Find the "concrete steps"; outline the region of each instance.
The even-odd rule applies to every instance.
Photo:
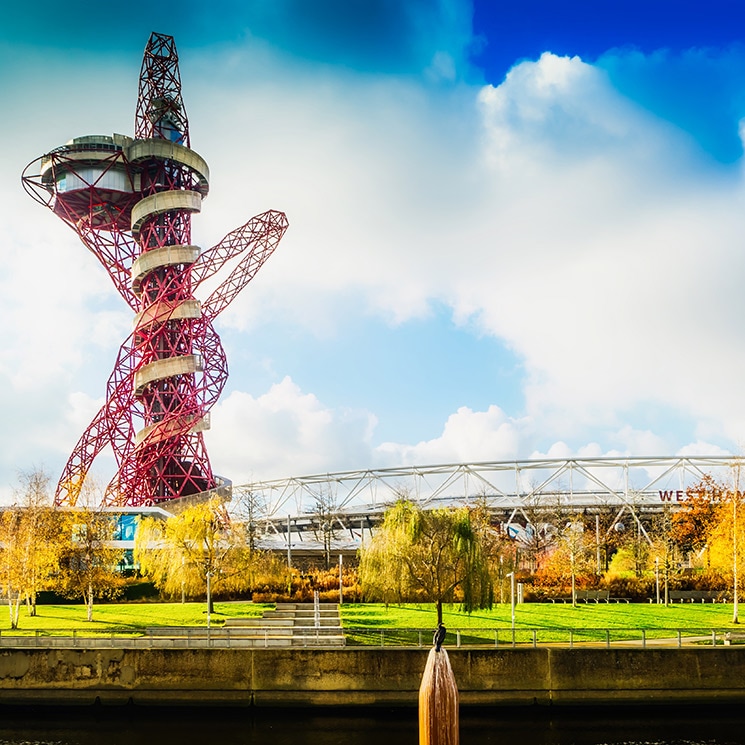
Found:
[[[255,642],[255,646],[344,646],[345,642],[337,603],[321,603],[317,607],[312,603],[277,603],[275,610],[266,610],[261,618],[232,618],[225,621],[222,632],[229,635],[231,639]]]

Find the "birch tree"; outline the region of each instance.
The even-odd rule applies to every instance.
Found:
[[[24,545],[23,558],[26,565],[27,579],[24,594],[29,616],[36,616],[37,593],[50,586],[54,574],[58,566],[62,546],[61,515],[51,505],[51,485],[49,476],[41,467],[19,473],[19,488],[16,493],[17,502],[23,510],[22,531]]]
[[[0,576],[0,585],[9,607],[11,629],[18,628],[20,607],[27,581],[27,568],[23,558],[24,543],[23,538],[23,512],[19,509],[14,507],[4,510],[0,515],[0,558],[2,562],[2,572]]]
[[[59,588],[65,596],[82,598],[86,605],[88,622],[93,620],[93,605],[96,598],[115,597],[122,589],[124,581],[118,568],[124,554],[123,550],[113,547],[116,525],[115,515],[102,509],[100,505],[100,495],[96,486],[88,479],[75,508],[63,513],[63,531],[64,541],[59,562],[58,581]]]
[[[36,615],[36,599],[38,591],[49,585],[51,575],[57,567],[60,545],[59,515],[49,505],[49,478],[41,468],[19,474],[19,485],[13,491],[17,503],[0,513],[0,586],[8,603],[11,627],[18,628],[20,607],[23,601],[27,602],[29,616]]]

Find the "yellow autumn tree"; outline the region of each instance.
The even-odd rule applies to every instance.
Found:
[[[16,508],[11,508],[0,512],[0,580],[0,586],[7,601],[10,614],[10,625],[12,629],[18,628],[20,607],[28,581],[28,568],[24,555],[27,545],[24,535],[25,531],[23,510]]]
[[[726,487],[720,495],[717,504],[715,519],[709,533],[709,542],[708,547],[711,569],[727,579],[732,589],[733,603],[733,623],[739,623],[738,612],[740,592],[740,575],[745,565],[745,505],[742,489],[743,484],[742,463],[740,458],[734,458],[731,467],[731,484]]]
[[[53,581],[53,576],[57,569],[63,544],[60,513],[52,507],[50,476],[42,468],[34,468],[29,471],[24,471],[19,474],[19,487],[15,493],[17,502],[24,511],[24,531],[26,546],[24,557],[28,567],[27,585],[24,592],[29,616],[36,616],[36,602],[39,591],[49,588]]]
[[[733,497],[732,493],[727,493],[718,504],[716,519],[709,533],[709,544],[708,548],[710,568],[731,582],[733,578],[735,543],[737,544],[737,557],[739,565],[745,567],[745,515],[737,515],[738,510],[733,504]],[[745,511],[745,504],[741,504],[741,512]]]
[[[92,478],[87,478],[74,509],[62,511],[61,532],[62,545],[56,579],[55,589],[71,598],[81,597],[85,602],[88,622],[93,620],[93,607],[95,598],[115,598],[122,590],[124,583],[119,567],[124,555],[124,550],[115,547],[116,515],[103,509],[101,490]]]
[[[577,595],[577,578],[583,579],[594,574],[594,536],[586,530],[581,515],[574,515],[561,529],[555,537],[555,543],[553,549],[543,563],[537,575],[542,581],[561,587],[568,587],[573,605],[576,605]]]
[[[19,484],[14,490],[15,504],[0,513],[0,586],[8,603],[11,627],[18,628],[20,606],[25,600],[30,616],[36,615],[36,597],[40,589],[49,586],[50,578],[58,564],[61,546],[60,515],[50,507],[49,478],[40,468],[19,474]]]
[[[137,533],[134,556],[142,574],[151,579],[159,590],[170,596],[207,596],[208,623],[213,609],[212,593],[246,591],[276,572],[279,566],[270,556],[252,546],[243,524],[232,522],[223,503],[218,497],[205,502],[191,505],[176,515],[165,520],[152,517],[141,521]]]

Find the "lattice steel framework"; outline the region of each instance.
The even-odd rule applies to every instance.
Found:
[[[153,32],[146,47],[139,82],[134,139],[120,135],[79,137],[35,160],[24,171],[22,179],[26,191],[70,226],[105,268],[119,293],[135,314],[132,332],[122,345],[108,383],[106,401],[76,444],[58,483],[55,503],[74,505],[95,458],[110,444],[119,469],[105,492],[107,504],[135,506],[155,503],[221,488],[225,482],[213,473],[204,443],[203,431],[209,427],[209,413],[224,387],[228,373],[225,353],[213,324],[216,318],[248,283],[276,248],[288,225],[285,214],[272,210],[256,216],[204,252],[191,241],[191,215],[198,212],[209,189],[209,169],[203,158],[190,148],[189,124],[182,98],[177,51],[172,37]],[[229,262],[235,265],[228,277],[201,303],[193,293]]]
[[[722,484],[732,483],[733,469],[745,467],[745,459],[733,456],[674,456],[670,457],[601,457],[460,463],[337,472],[263,481],[234,486],[234,494],[239,497],[249,495],[261,503],[266,520],[283,530],[289,514],[294,520],[313,514],[317,500],[321,495],[331,499],[338,515],[344,519],[379,516],[386,507],[402,495],[426,505],[473,503],[481,499],[493,510],[502,512],[509,519],[542,505],[551,510],[559,504],[566,508],[579,510],[609,507],[637,510],[655,510],[666,504],[677,505],[685,500],[685,489],[699,481],[704,474],[711,474]]]

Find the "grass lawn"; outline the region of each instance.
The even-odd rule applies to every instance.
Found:
[[[89,633],[131,632],[136,633],[150,627],[177,626],[206,626],[206,602],[189,602],[184,604],[178,603],[115,603],[94,605],[92,622],[86,622],[86,609],[84,605],[38,605],[36,617],[29,617],[25,606],[20,610],[19,631],[58,631],[83,630]],[[229,617],[261,616],[265,609],[275,607],[271,605],[247,602],[223,603],[217,602],[211,620],[213,624],[220,625]],[[10,618],[7,606],[0,606],[0,632],[10,631]]]
[[[567,641],[571,629],[574,642],[605,640],[607,628],[612,640],[639,639],[643,628],[648,638],[675,636],[679,629],[686,635],[708,635],[713,629],[719,632],[740,627],[732,624],[732,606],[728,604],[677,604],[667,607],[649,604],[583,604],[573,608],[570,604],[535,604],[516,605],[516,640],[522,643],[531,643],[534,632],[539,642]],[[179,626],[200,627],[206,626],[206,606],[204,602],[184,603],[115,603],[94,605],[94,621],[85,621],[86,610],[84,605],[38,605],[36,617],[28,617],[25,607],[21,609],[19,633],[102,633],[139,634],[149,627]],[[428,643],[436,623],[435,605],[385,605],[384,604],[344,604],[340,609],[349,644],[407,644]],[[444,622],[450,631],[445,643],[454,644],[459,630],[463,643],[489,643],[511,640],[511,609],[507,603],[469,614],[460,611],[458,606],[444,606]],[[230,617],[259,616],[274,605],[247,602],[215,603],[212,623],[217,627]],[[8,607],[0,605],[0,634],[10,631]]]
[[[699,604],[688,603],[665,606],[653,604],[583,604],[573,607],[569,604],[525,603],[516,606],[516,626],[523,628],[601,629],[629,627],[639,629],[663,628],[667,629],[738,628],[732,624],[732,605],[719,603]],[[434,604],[383,605],[384,604],[350,604],[342,606],[343,625],[351,627],[364,626],[433,629],[436,625],[436,612]],[[497,604],[490,610],[481,610],[468,614],[459,610],[457,605],[444,607],[443,619],[446,626],[459,629],[479,627],[508,628],[511,624],[511,609],[509,604]]]
[[[610,641],[639,638],[643,629],[648,638],[675,636],[680,629],[685,635],[708,635],[712,629],[719,631],[741,628],[732,623],[732,604],[677,604],[668,606],[648,604],[584,604],[573,607],[569,604],[548,604],[532,603],[516,605],[516,637],[518,642],[527,643],[532,641],[534,631],[539,642],[567,641],[572,629],[574,642],[604,641],[608,629]],[[366,644],[382,643],[383,637],[386,644],[418,644],[419,634],[408,630],[425,630],[421,638],[428,643],[430,631],[436,626],[436,611],[434,605],[403,605],[364,604],[342,606],[342,617],[351,643]],[[500,639],[511,642],[511,609],[509,604],[494,605],[493,610],[481,610],[468,614],[460,611],[457,606],[444,606],[443,620],[449,631],[446,643],[453,643],[456,631],[460,630],[463,643],[494,643]],[[495,629],[500,630],[495,640]]]

